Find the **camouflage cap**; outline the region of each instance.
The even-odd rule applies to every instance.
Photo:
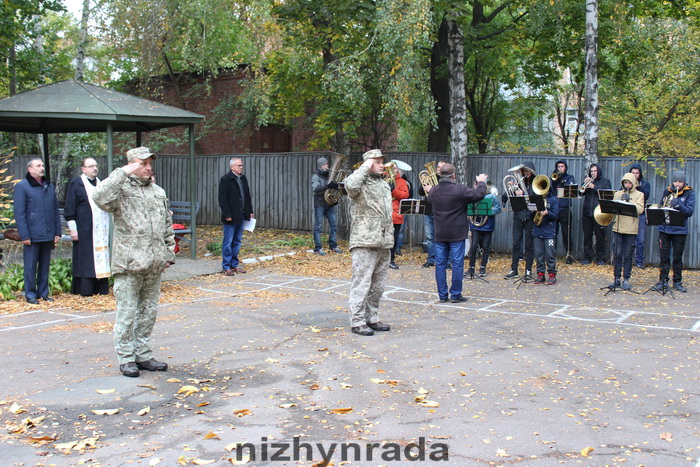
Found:
[[[132,149],[127,152],[126,156],[128,161],[130,161],[136,158],[141,160],[145,160],[151,157],[156,160],[156,154],[150,152],[149,148],[143,147],[138,147]]]
[[[363,161],[365,161],[369,159],[380,158],[385,158],[379,149],[373,149],[369,151],[368,151],[363,154]]]

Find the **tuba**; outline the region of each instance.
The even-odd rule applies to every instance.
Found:
[[[594,210],[594,216],[595,222],[602,226],[606,226],[610,225],[613,221],[615,215],[610,213],[603,213],[599,204]]]
[[[474,226],[479,227],[483,226],[488,221],[489,215],[476,215],[472,216],[468,216],[470,221]],[[487,180],[486,185],[487,185],[487,189],[493,196],[497,198],[498,194],[498,190],[495,185],[491,180]]]
[[[348,194],[347,193],[342,185],[347,175],[347,172],[341,168],[347,158],[347,156],[340,154],[335,154],[333,161],[333,164],[330,170],[328,181],[338,183],[339,187],[338,189],[327,189],[324,194],[324,199],[328,204],[333,205],[337,204],[339,202],[340,196]]]
[[[526,166],[522,163],[521,165],[515,166],[508,169],[509,174],[504,177],[502,183],[503,183],[504,191],[509,198],[511,197],[518,196],[516,193],[518,189],[522,191],[527,200],[527,188],[525,184],[524,178],[521,173],[521,170]]]
[[[539,175],[534,178],[532,184],[532,188],[534,193],[541,196],[545,197],[549,192],[551,187],[550,180],[546,175]],[[541,225],[544,218],[542,211],[537,211],[532,219],[537,226]],[[547,209],[547,203],[544,199],[545,209]]]
[[[427,169],[419,172],[419,178],[421,185],[428,186],[434,186],[438,185],[438,180],[435,161],[431,161],[423,166]]]

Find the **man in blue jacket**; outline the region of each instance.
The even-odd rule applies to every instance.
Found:
[[[32,158],[27,165],[28,172],[23,180],[16,185],[14,193],[14,208],[15,220],[20,239],[23,244],[24,280],[25,297],[28,303],[38,304],[38,298],[48,301],[53,301],[49,295],[49,287],[48,282],[51,251],[55,243],[59,241],[61,234],[61,226],[59,212],[55,192],[55,186],[46,178],[44,164],[41,158]]]
[[[683,254],[688,232],[687,219],[693,215],[695,206],[695,194],[691,187],[686,184],[686,175],[685,171],[675,170],[672,175],[672,184],[664,190],[661,202],[662,206],[666,200],[670,207],[682,213],[685,217],[684,222],[681,226],[662,224],[658,226],[660,250],[660,270],[659,281],[652,289],[662,291],[668,287],[669,271],[671,267],[670,256],[673,249],[673,260],[672,264],[673,274],[673,289],[682,292],[687,292],[687,288],[682,283]]]

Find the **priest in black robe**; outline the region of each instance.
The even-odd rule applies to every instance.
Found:
[[[73,279],[71,293],[86,296],[109,293],[109,280],[110,272],[108,239],[109,235],[109,215],[97,207],[92,200],[92,193],[100,181],[97,177],[98,167],[94,158],[86,158],[83,162],[82,169],[82,175],[71,180],[67,188],[64,215],[70,231],[73,242],[72,259],[72,267]]]

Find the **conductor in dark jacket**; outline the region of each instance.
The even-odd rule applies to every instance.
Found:
[[[14,211],[17,228],[23,247],[25,297],[28,303],[38,304],[38,297],[50,302],[48,279],[51,251],[55,243],[59,241],[61,234],[61,225],[54,185],[46,178],[44,164],[40,158],[32,158],[27,165],[28,172],[23,180],[16,185],[14,195]]]
[[[477,183],[476,189],[455,182],[455,169],[453,165],[446,163],[439,169],[439,182],[437,186],[431,188],[424,185],[424,190],[428,192],[428,198],[432,205],[435,228],[436,278],[439,298],[440,302],[447,302],[449,297],[453,303],[463,302],[467,299],[462,296],[465,243],[469,230],[467,214],[467,204],[480,201],[484,198],[487,192],[486,182],[487,176],[481,173],[476,179]],[[446,275],[446,268],[449,258],[452,263],[452,282],[448,291]]]
[[[230,162],[230,172],[221,178],[219,188],[219,203],[221,211],[221,218],[223,225],[222,260],[223,273],[231,277],[237,273],[241,274],[247,272],[239,266],[238,256],[242,243],[243,229],[243,222],[250,220],[253,216],[252,202],[247,178],[243,173],[243,161],[239,158],[232,158]]]

